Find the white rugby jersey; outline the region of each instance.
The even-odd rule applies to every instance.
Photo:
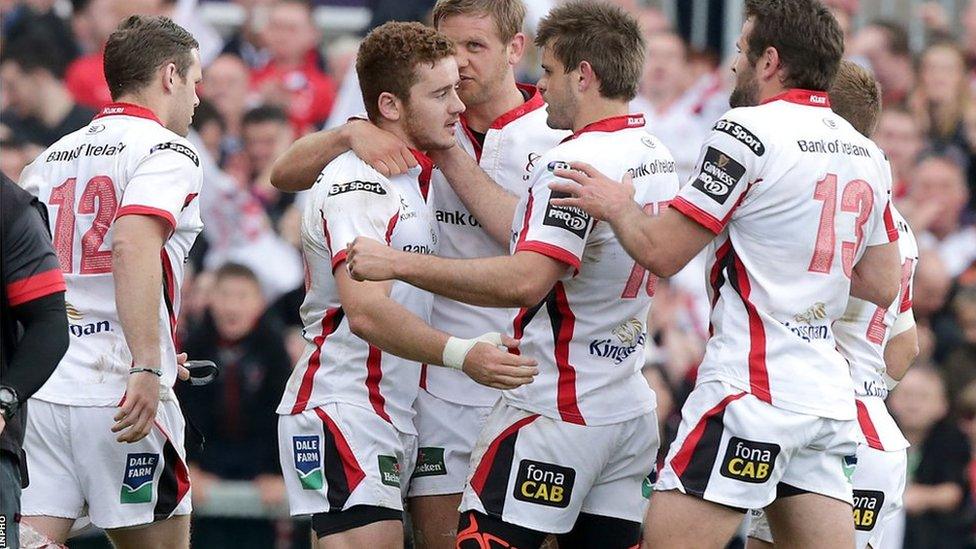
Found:
[[[901,258],[902,276],[899,297],[887,308],[878,307],[872,303],[852,297],[842,317],[833,323],[833,329],[838,349],[850,363],[855,390],[858,421],[870,447],[881,450],[893,451],[908,447],[908,443],[885,407],[884,401],[889,394],[883,376],[885,372],[884,349],[891,335],[890,330],[896,319],[901,315],[911,315],[912,299],[912,283],[918,260],[918,247],[914,236],[909,226],[896,209],[892,208],[892,217],[899,233],[898,245]]]
[[[70,333],[69,349],[55,371],[33,398],[65,405],[104,406],[118,405],[126,389],[132,360],[118,316],[112,267],[113,221],[128,214],[155,216],[165,221],[172,230],[160,254],[163,277],[162,296],[158,318],[163,396],[170,396],[176,377],[175,325],[179,310],[184,264],[197,234],[203,229],[197,197],[202,187],[202,171],[194,147],[184,138],[168,130],[150,110],[131,104],[115,103],[104,107],[88,126],[61,138],[24,170],[20,183],[47,205],[54,245],[67,286],[66,301]]]
[[[722,380],[782,409],[842,420],[855,418],[854,394],[848,364],[836,350],[831,325],[845,310],[850,292],[850,272],[867,247],[898,239],[889,211],[890,172],[880,149],[830,110],[827,93],[792,89],[758,106],[731,110],[715,124],[703,146],[695,178],[682,188],[672,206],[717,235],[707,248],[707,274],[712,305],[712,331],[697,381]]]
[[[674,161],[666,147],[643,129],[645,119],[639,114],[605,119],[586,126],[537,160],[528,195],[520,201],[513,225],[512,253],[529,251],[545,255],[568,265],[565,273],[540,304],[520,310],[513,320],[514,337],[522,341],[519,352],[539,361],[539,373],[532,383],[503,393],[505,400],[513,406],[567,422],[590,425],[610,424],[631,419],[656,408],[655,396],[640,372],[645,360],[646,320],[657,280],[626,253],[607,223],[596,223],[580,209],[552,206],[549,198],[561,196],[548,188],[557,179],[552,172],[572,161],[587,162],[612,179],[620,180],[628,170],[634,175],[635,199],[649,215],[659,215],[673,198],[679,186]]]
[[[518,86],[528,98],[526,102],[496,119],[486,133],[483,147],[468,128],[463,113],[456,127],[457,141],[493,180],[518,197],[524,196],[528,189],[530,172],[540,155],[558,144],[570,132],[550,129],[546,123],[547,115],[541,95],[535,87],[522,84]],[[491,238],[465,206],[439,171],[434,171],[432,185],[436,190],[431,201],[441,238],[438,255],[450,258],[471,258],[507,255],[508,249]],[[459,337],[470,338],[492,331],[507,332],[516,309],[479,307],[434,295],[430,325]],[[500,391],[474,382],[460,370],[424,366],[421,384],[428,392],[444,400],[471,406],[490,406],[499,398]]]
[[[306,297],[300,310],[306,342],[304,351],[289,379],[277,411],[281,415],[297,414],[328,403],[341,402],[371,410],[402,432],[415,435],[412,406],[419,388],[420,365],[385,352],[354,335],[344,314],[333,273],[335,268],[344,268],[347,245],[360,236],[377,239],[406,252],[433,254],[437,251],[438,237],[429,206],[432,163],[424,154],[415,152],[419,165],[406,173],[389,179],[376,172],[351,151],[341,155],[325,167],[312,189],[304,210],[301,231],[308,276]],[[396,280],[389,296],[424,321],[429,321],[432,294]]]

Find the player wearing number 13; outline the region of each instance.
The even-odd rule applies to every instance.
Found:
[[[178,371],[174,337],[185,260],[202,225],[197,197],[202,186],[202,170],[193,146],[184,138],[198,100],[194,90],[202,75],[196,40],[167,18],[132,16],[112,33],[105,48],[105,74],[115,103],[106,106],[89,125],[60,139],[25,169],[20,183],[47,204],[56,253],[67,285],[66,301],[71,333],[69,349],[53,376],[32,398],[25,444],[31,481],[22,498],[26,525],[61,544],[74,520],[87,513],[95,525],[108,531],[117,547],[187,547],[190,507],[189,480],[184,460],[182,415],[172,389]],[[127,527],[151,525],[135,531]]]
[[[702,147],[696,175],[678,194],[670,209],[658,218],[646,218],[625,200],[627,188],[587,169],[589,174],[559,173],[578,182],[553,185],[578,196],[556,204],[579,207],[610,224],[629,253],[658,275],[668,276],[705,248],[713,330],[694,388],[682,410],[682,422],[658,480],[644,539],[650,547],[723,547],[741,521],[741,508],[765,507],[778,542],[795,547],[853,547],[850,479],[859,432],[849,365],[837,351],[830,325],[843,314],[850,294],[886,308],[898,294],[900,275],[897,233],[889,211],[890,175],[882,151],[831,110],[826,92],[837,71],[843,49],[842,33],[832,15],[817,0],[746,0],[745,20],[734,66],[736,85],[730,101],[734,108],[715,124]]]

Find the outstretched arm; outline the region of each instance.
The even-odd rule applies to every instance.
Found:
[[[339,155],[352,150],[377,171],[388,177],[402,173],[417,165],[417,161],[406,145],[396,136],[377,127],[365,120],[357,119],[331,130],[324,130],[307,135],[294,142],[283,155],[278,158],[273,165],[270,180],[277,189],[287,192],[296,192],[310,189],[323,168]]]
[[[608,222],[613,229],[623,247],[638,263],[659,277],[669,277],[681,269],[716,236],[700,224],[673,208],[668,208],[659,216],[654,217],[646,215],[634,200],[634,189],[630,175],[625,175],[622,182],[613,181],[588,164],[572,162],[569,170],[556,170],[555,175],[573,181],[549,184],[552,190],[567,194],[569,198],[555,198],[550,201],[555,205],[580,208],[594,218]]]
[[[480,167],[475,160],[458,145],[450,149],[431,152],[431,157],[446,177],[452,188],[465,206],[475,217],[493,239],[504,246],[508,246],[518,198],[492,180]]]

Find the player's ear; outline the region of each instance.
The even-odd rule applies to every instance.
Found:
[[[598,89],[599,84],[592,66],[589,62],[584,60],[579,63],[576,72],[578,73],[577,80],[577,90],[582,93],[594,86]]]
[[[397,121],[400,119],[401,115],[402,104],[396,96],[389,92],[382,92],[378,98],[378,106],[380,114],[386,119],[393,121]]]
[[[517,65],[523,56],[525,48],[525,35],[522,33],[517,33],[509,42],[507,47],[508,53],[508,63],[513,66]]]
[[[175,63],[166,63],[161,70],[162,81],[163,87],[166,92],[171,92],[175,87],[179,76],[177,68]]]
[[[771,46],[766,48],[760,60],[758,69],[763,80],[769,80],[775,77],[777,72],[782,66],[778,51],[773,47]],[[782,74],[779,78],[782,79]]]

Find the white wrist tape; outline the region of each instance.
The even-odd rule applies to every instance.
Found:
[[[467,355],[474,346],[479,342],[483,342],[499,346],[503,345],[502,344],[501,334],[496,332],[491,332],[480,335],[476,338],[466,339],[450,336],[443,350],[442,361],[445,366],[456,369],[461,370]]]
[[[883,379],[886,386],[889,391],[893,390],[898,384],[900,381],[893,378],[886,372],[883,375]]]

